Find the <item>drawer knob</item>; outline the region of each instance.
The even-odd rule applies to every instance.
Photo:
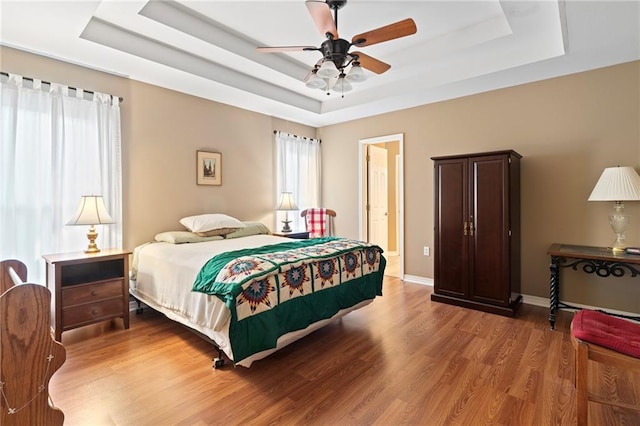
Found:
[[[98,295],[97,294],[97,293],[94,289],[92,292],[91,290],[91,295],[94,296]]]
[[[97,315],[98,313],[98,311],[94,309],[93,311],[92,309],[92,315]]]

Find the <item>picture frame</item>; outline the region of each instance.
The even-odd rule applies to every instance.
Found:
[[[196,163],[197,177],[197,185],[220,185],[223,183],[221,179],[222,175],[221,153],[202,151],[197,151],[197,159]]]

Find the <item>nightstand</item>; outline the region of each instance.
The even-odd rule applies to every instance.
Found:
[[[272,235],[294,239],[309,239],[309,231],[294,231],[290,232],[272,232]]]
[[[129,328],[129,259],[130,251],[115,249],[104,249],[97,253],[88,254],[81,252],[45,255],[46,267],[46,282],[52,296],[51,316],[56,340],[60,342],[62,332],[86,325],[115,318],[122,318],[125,330]]]

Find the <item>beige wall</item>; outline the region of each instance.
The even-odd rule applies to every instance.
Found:
[[[606,245],[613,242],[613,234],[608,225],[607,214],[612,207],[610,203],[588,202],[587,198],[604,168],[620,164],[640,168],[640,61],[490,92],[322,128],[319,133],[323,141],[323,184],[325,188],[343,188],[324,191],[324,204],[340,207],[341,214],[336,219],[341,230],[350,237],[358,237],[357,168],[359,139],[404,133],[405,225],[405,274],[433,278],[433,257],[423,257],[422,246],[433,245],[433,167],[432,156],[512,149],[522,154],[522,290],[524,294],[548,298],[549,259],[545,250],[554,242],[590,245]],[[581,273],[563,270],[564,285],[562,300],[640,313],[640,286],[637,279],[602,279]],[[640,203],[629,202],[626,209],[636,217],[626,235],[630,244],[640,245]]]
[[[157,232],[183,229],[178,221],[183,216],[207,212],[227,213],[243,220],[260,220],[273,229],[275,200],[274,185],[273,130],[280,130],[308,137],[316,137],[316,129],[139,82],[13,49],[0,46],[0,67],[2,71],[121,96],[125,99],[121,106],[123,177],[123,210],[124,246],[129,249],[152,238]],[[207,150],[222,153],[222,186],[196,186],[196,150]]]
[[[342,236],[358,238],[358,140],[404,132],[405,234],[405,274],[423,277],[433,277],[433,258],[422,256],[423,245],[433,246],[433,170],[431,156],[508,149],[522,153],[522,293],[548,298],[548,246],[554,242],[597,245],[608,245],[614,237],[606,220],[611,204],[586,201],[603,168],[619,164],[640,167],[640,61],[453,100],[316,129],[47,58],[0,46],[0,70],[118,95],[125,98],[121,108],[123,133],[124,239],[126,249],[148,240],[161,230],[179,229],[178,219],[184,215],[210,211],[229,213],[245,220],[260,220],[274,227],[273,129],[322,139],[323,171],[323,204],[338,210],[336,225]],[[640,287],[634,279],[601,279],[571,271],[564,273],[563,299],[613,309],[640,312]],[[201,149],[222,152],[223,186],[209,187],[195,185],[195,155]],[[635,216],[627,235],[630,244],[640,245],[640,203],[627,203],[627,209]]]

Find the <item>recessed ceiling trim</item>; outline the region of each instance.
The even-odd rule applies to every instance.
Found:
[[[566,7],[564,0],[558,0],[559,18],[562,32],[563,44],[565,52],[569,52],[569,33],[567,24]]]
[[[322,102],[237,71],[204,58],[123,28],[95,17],[92,17],[81,34],[81,38],[167,66],[223,84],[311,112],[320,114]]]
[[[256,48],[260,43],[232,29],[177,2],[171,0],[161,1],[151,0],[140,10],[139,14],[162,24],[243,57],[289,76],[297,80],[302,81],[309,71],[309,67],[305,64],[295,60],[285,54],[263,54],[256,52]]]
[[[468,1],[411,1],[401,2],[352,0],[339,25],[350,35],[410,16],[416,21],[419,32],[405,41],[367,47],[366,54],[392,64],[392,71],[367,80],[343,98],[307,88],[297,79],[222,47],[216,40],[206,41],[139,14],[149,0],[35,1],[1,1],[1,44],[112,73],[267,115],[315,127],[324,126],[411,107],[640,59],[640,1],[496,0]],[[156,0],[150,0],[161,8],[191,15],[184,20],[196,24],[200,18],[201,32],[212,20],[240,34],[239,38],[258,40],[260,44],[277,45],[291,41],[301,45],[315,45],[319,39],[317,30],[307,16],[303,0],[205,0],[170,0],[169,8]],[[93,17],[117,27],[106,36],[89,35],[89,28],[82,39],[78,36]],[[312,68],[317,51],[301,54],[283,54]],[[496,18],[502,12],[506,17],[512,34],[499,36],[507,27]],[[3,61],[5,71],[17,71],[21,64]],[[258,59],[272,60],[274,55],[270,54]],[[244,46],[253,53],[253,46]]]

